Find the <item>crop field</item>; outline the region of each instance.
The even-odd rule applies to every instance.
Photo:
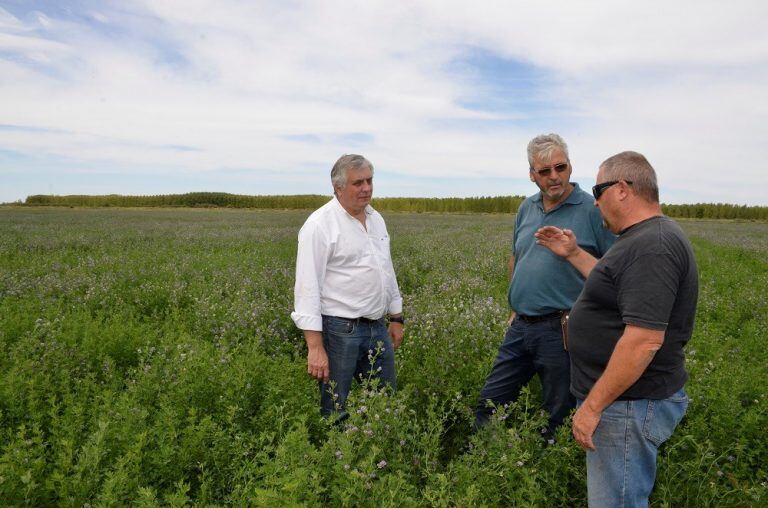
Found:
[[[472,408],[504,333],[506,265],[513,222],[512,215],[453,215],[386,213],[396,271],[405,300],[406,338],[396,357],[399,389],[395,394],[376,391],[375,383],[354,388],[349,402],[350,418],[338,427],[319,418],[318,387],[306,374],[305,341],[290,319],[297,232],[309,212],[211,209],[130,209],[0,208],[0,463],[0,505],[119,506],[251,505],[256,506],[586,506],[585,456],[562,427],[554,445],[541,440],[540,386],[534,381],[515,406],[500,410],[487,430],[471,435]],[[768,261],[768,223],[684,222],[699,263],[701,287],[696,329],[687,351],[689,411],[671,440],[661,448],[657,481],[651,501],[654,506],[768,506]]]

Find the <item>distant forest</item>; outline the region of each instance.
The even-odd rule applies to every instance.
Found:
[[[209,207],[275,209],[316,209],[331,198],[325,195],[258,196],[211,192],[196,192],[183,194],[140,196],[106,195],[97,196],[77,195],[60,196],[52,195],[34,195],[27,198],[23,205],[34,206],[106,207]],[[384,211],[457,213],[514,213],[526,196],[498,196],[493,197],[445,198],[374,198],[371,203],[376,209]],[[683,218],[761,220],[768,220],[768,207],[725,204],[721,203],[712,204],[698,203],[694,204],[662,204],[663,212],[670,217]]]

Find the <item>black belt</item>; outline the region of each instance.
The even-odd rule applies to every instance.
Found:
[[[363,317],[355,318],[350,318],[335,316],[326,316],[335,319],[343,320],[345,321],[359,323],[375,323],[379,322],[382,318],[376,319],[371,319]]]
[[[557,311],[543,315],[529,316],[518,314],[515,316],[525,322],[533,323],[549,320],[560,319],[565,311]]]

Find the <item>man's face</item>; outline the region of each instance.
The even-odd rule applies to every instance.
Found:
[[[570,184],[569,182],[572,170],[568,159],[561,149],[556,148],[552,151],[548,161],[538,157],[533,158],[533,167],[530,173],[530,178],[538,187],[547,200],[551,202],[559,202],[570,189]]]
[[[603,191],[599,199],[595,200],[594,204],[599,208],[605,226],[612,232],[616,234],[621,230],[618,228],[615,210],[615,198],[614,194],[615,190],[612,186],[603,190]],[[596,184],[600,184],[607,180],[605,176],[603,168],[601,167],[598,172],[596,179]]]
[[[373,178],[371,169],[367,168],[361,168],[355,169],[351,168],[347,170],[347,180],[345,186],[336,188],[337,197],[340,203],[350,214],[355,215],[363,211],[370,202],[373,188],[372,181]]]

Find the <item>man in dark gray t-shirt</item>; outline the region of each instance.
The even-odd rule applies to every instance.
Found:
[[[547,226],[536,233],[538,243],[566,259],[586,277],[585,286],[572,309],[568,328],[571,359],[571,391],[577,399],[577,410],[573,418],[573,434],[578,443],[587,450],[588,497],[590,507],[646,506],[655,480],[657,449],[671,435],[686,411],[688,400],[683,388],[686,378],[683,348],[692,335],[698,291],[697,269],[691,245],[678,225],[661,213],[655,171],[641,153],[623,152],[608,159],[600,166],[593,192],[595,203],[609,228],[619,235],[617,241],[599,261],[578,246],[574,232]]]
[[[697,299],[698,280],[696,266],[690,244],[677,224],[665,216],[654,216],[621,231],[618,240],[605,256],[595,265],[580,296],[574,306],[569,323],[570,346],[572,361],[571,391],[578,399],[586,399],[591,389],[606,369],[617,342],[627,325],[665,332],[663,343],[639,378],[616,399],[618,400],[651,399],[666,399],[681,389],[687,379],[684,363],[683,347],[691,336]]]

